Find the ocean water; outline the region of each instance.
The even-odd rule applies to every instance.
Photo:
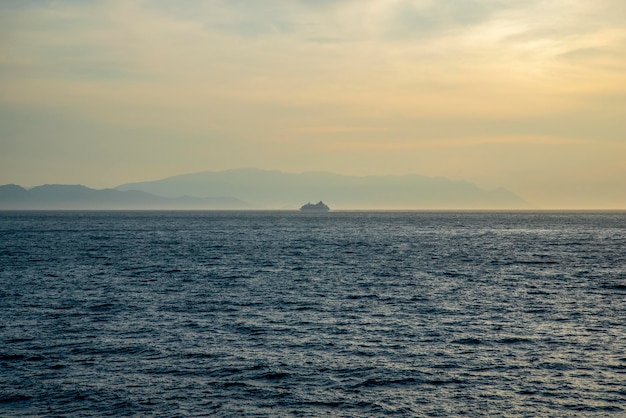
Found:
[[[569,213],[333,212],[322,214],[279,212],[0,212],[0,416],[429,416],[626,416],[626,213]]]

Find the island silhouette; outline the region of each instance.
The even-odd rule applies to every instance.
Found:
[[[201,209],[219,209],[234,210],[257,209],[281,209],[296,210],[312,196],[323,196],[325,200],[333,202],[333,209],[382,210],[392,209],[407,210],[458,210],[529,209],[530,205],[511,191],[502,188],[490,190],[483,189],[469,182],[438,177],[430,177],[418,175],[352,176],[323,172],[287,173],[273,170],[245,169],[223,170],[180,175],[152,181],[124,184],[112,189],[97,190],[81,185],[44,185],[28,189],[15,185],[0,186],[0,209]],[[326,209],[311,204],[311,209],[318,211]]]

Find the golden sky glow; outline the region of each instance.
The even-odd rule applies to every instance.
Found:
[[[626,208],[626,3],[622,0],[532,0],[521,2],[498,0],[197,0],[182,1],[148,0],[28,0],[20,1],[0,0],[0,184],[82,183],[92,187],[112,187],[118,184],[198,171],[253,167],[295,172],[323,170],[346,174],[418,174],[468,180],[484,187],[507,187],[540,208]]]

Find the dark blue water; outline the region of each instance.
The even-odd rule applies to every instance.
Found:
[[[185,416],[622,416],[626,415],[626,213],[349,213],[307,214],[291,212],[0,212],[0,416]]]

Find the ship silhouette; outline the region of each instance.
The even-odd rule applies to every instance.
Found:
[[[310,202],[304,205],[300,208],[301,211],[310,212],[327,212],[331,209],[321,201],[316,204],[311,204]]]

